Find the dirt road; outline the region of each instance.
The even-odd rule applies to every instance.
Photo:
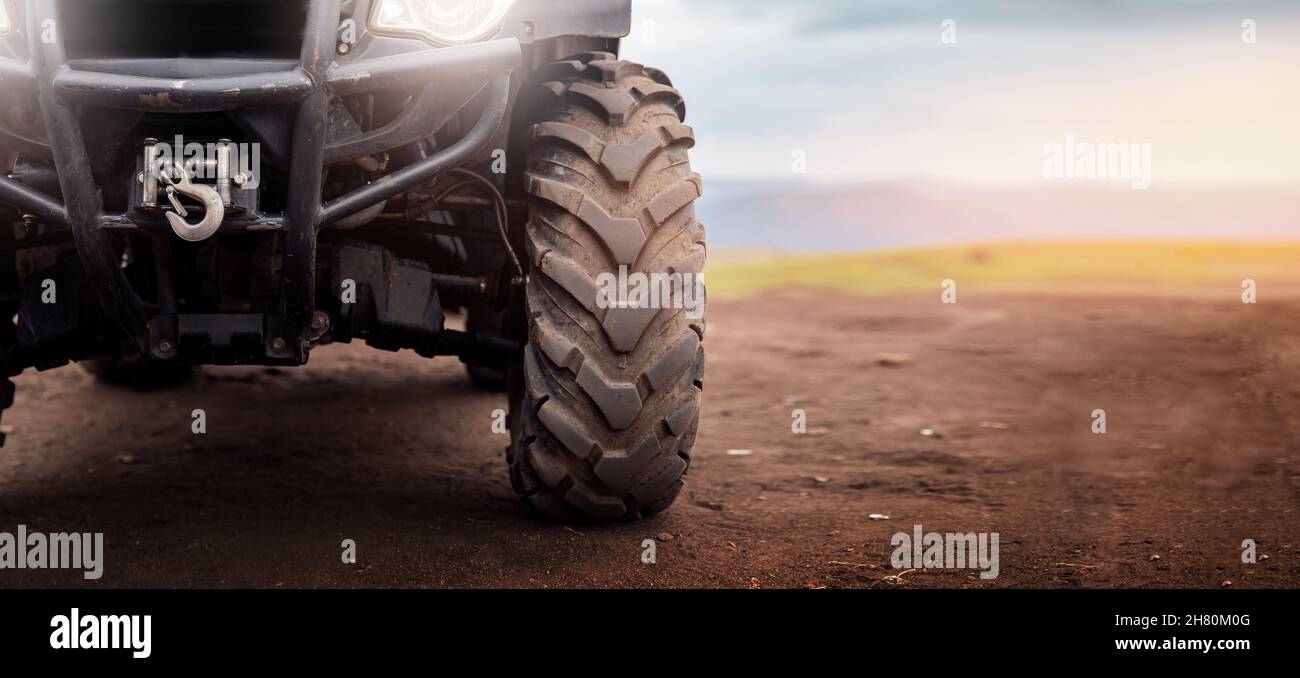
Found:
[[[529,515],[512,497],[503,460],[505,437],[491,432],[492,410],[505,406],[502,396],[471,391],[459,365],[346,345],[320,349],[304,370],[210,369],[188,389],[141,394],[100,386],[75,367],[18,378],[18,404],[3,416],[10,442],[0,453],[0,530],[103,531],[106,573],[94,586],[477,587],[994,587],[1300,586],[1300,301],[1238,302],[964,295],[958,305],[940,305],[937,295],[862,297],[792,292],[711,303],[703,422],[687,489],[669,512],[641,523],[608,527],[554,525]],[[892,580],[890,536],[918,525],[940,532],[997,532],[1000,537],[999,577],[982,581],[975,570],[915,570]],[[0,586],[85,586],[79,571],[3,571]],[[1261,561],[1247,566],[1240,559],[1242,540],[1255,539]],[[191,410],[206,410],[207,435],[191,434]],[[355,539],[359,563],[341,563],[340,542]],[[1107,433],[1092,433],[1093,410],[1105,409]],[[795,408],[807,415],[807,433],[790,432]],[[654,565],[641,562],[647,537],[657,540]]]

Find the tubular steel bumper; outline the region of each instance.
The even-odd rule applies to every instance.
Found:
[[[315,305],[315,264],[317,233],[324,226],[386,200],[472,159],[486,148],[508,114],[511,74],[521,61],[521,46],[514,37],[457,47],[427,49],[335,64],[340,0],[310,0],[300,59],[290,67],[256,74],[174,79],[80,70],[69,64],[59,31],[47,31],[47,21],[59,21],[57,0],[27,0],[25,6],[28,63],[0,55],[0,97],[36,95],[49,141],[46,155],[57,170],[63,201],[0,175],[0,199],[53,224],[65,225],[72,233],[79,258],[102,306],[143,352],[151,350],[149,313],[123,273],[118,256],[103,225],[128,221],[128,215],[103,213],[77,113],[77,105],[163,113],[187,114],[275,106],[296,106],[288,168],[288,205],[283,217],[284,244],[282,266],[281,305],[284,331],[299,341],[267,343],[267,360],[300,361]],[[324,164],[340,157],[383,151],[410,142],[412,129],[421,121],[408,119],[340,142],[326,143],[330,103],[336,97],[387,90],[418,89],[432,82],[470,76],[485,78],[481,118],[459,142],[325,204],[322,199]],[[21,152],[42,143],[0,128],[0,144]],[[416,130],[427,136],[437,130]]]

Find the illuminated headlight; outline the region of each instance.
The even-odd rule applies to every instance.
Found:
[[[6,8],[3,0],[0,0],[0,34],[6,34],[11,31],[12,25]]]
[[[450,45],[469,43],[486,38],[496,31],[515,0],[378,0],[370,18],[371,29],[378,34],[408,35],[422,38],[435,44]]]

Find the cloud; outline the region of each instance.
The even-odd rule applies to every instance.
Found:
[[[807,34],[833,33],[920,24],[932,25],[950,17],[973,26],[993,27],[1072,26],[1080,28],[1138,22],[1195,21],[1210,16],[1236,16],[1244,12],[1262,12],[1274,15],[1297,15],[1300,9],[1293,0],[981,0],[817,0],[811,3],[788,0],[708,0],[700,5],[726,12],[733,16],[764,16],[774,20],[787,22],[799,32]]]
[[[1041,146],[1071,133],[1082,139],[1154,142],[1159,181],[1300,181],[1300,167],[1292,160],[1300,151],[1300,93],[1294,86],[1293,64],[1300,63],[1300,3],[1276,16],[1258,13],[1260,44],[1245,46],[1240,39],[1241,7],[1281,7],[1272,2],[1234,4],[1228,11],[1221,2],[1016,2],[987,0],[986,25],[960,19],[957,45],[941,44],[939,21],[909,19],[939,7],[972,7],[974,2],[861,3],[835,0],[813,2],[637,0],[632,35],[622,43],[625,57],[663,68],[687,97],[689,119],[699,140],[692,160],[706,177],[769,177],[790,180],[793,151],[806,152],[809,173],[798,180],[837,181],[922,176],[965,182],[1019,183],[1041,179]],[[1154,4],[1179,20],[1094,23],[1066,20],[1075,12],[1143,12],[1137,5]],[[812,34],[809,22],[838,16],[843,26]],[[892,17],[893,23],[848,23],[863,16]],[[1011,11],[1018,7],[1039,18],[1032,21]]]

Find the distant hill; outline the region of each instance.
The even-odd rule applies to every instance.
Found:
[[[1139,191],[1116,187],[1077,185],[1019,189],[1000,189],[901,181],[829,186],[775,182],[710,182],[706,177],[704,198],[698,203],[698,212],[707,229],[711,248],[799,251],[849,251],[1010,240],[1223,239],[1252,241],[1300,239],[1300,187],[1276,187],[1181,190],[1155,188]]]

